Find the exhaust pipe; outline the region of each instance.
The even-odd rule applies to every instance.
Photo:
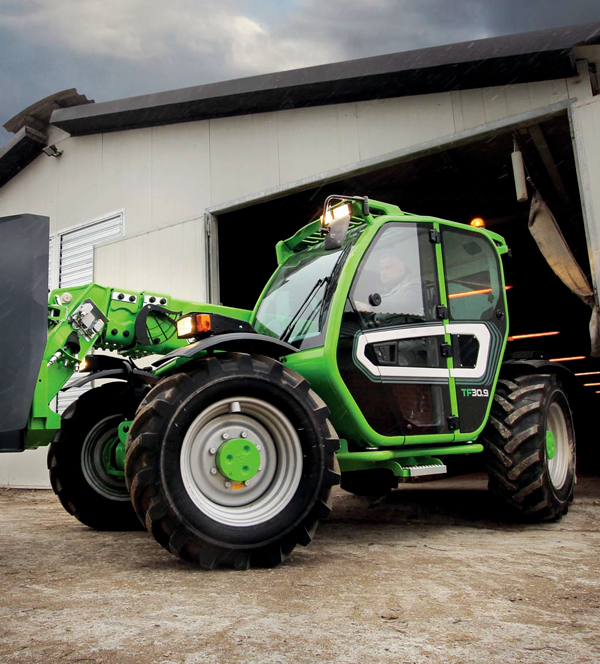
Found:
[[[0,452],[22,451],[25,446],[25,433],[36,384],[47,340],[49,221],[47,217],[29,214],[23,214],[0,218]]]

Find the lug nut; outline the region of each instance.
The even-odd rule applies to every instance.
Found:
[[[211,447],[209,451],[211,455],[215,455],[217,451],[218,450],[214,447]]]
[[[225,483],[225,487],[227,488],[231,488],[231,482],[227,481]]]
[[[226,440],[229,439],[230,436],[228,432],[223,432],[222,437],[222,439]]]
[[[262,471],[263,468],[261,464],[260,466],[259,464],[258,471]]]
[[[250,486],[251,482],[248,480],[244,482],[245,487],[246,486]]]
[[[242,431],[240,435],[241,435],[242,438],[247,438],[248,435],[246,431]]]
[[[262,449],[262,447],[259,443],[257,446],[256,444],[256,449],[260,452]]]
[[[217,474],[217,470],[214,466],[213,468],[211,468],[210,472],[212,475],[216,475]]]

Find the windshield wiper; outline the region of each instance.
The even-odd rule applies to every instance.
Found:
[[[286,342],[289,338],[297,322],[308,306],[322,285],[330,281],[330,277],[325,277],[317,280],[313,287],[294,315],[292,317],[290,321],[280,336],[279,339]]]
[[[348,244],[343,250],[337,260],[330,275],[327,279],[328,283],[319,308],[318,321],[317,325],[320,333],[323,326],[323,319],[328,309],[328,307],[331,297],[329,297],[332,286],[337,280],[346,257],[352,248],[352,244]]]

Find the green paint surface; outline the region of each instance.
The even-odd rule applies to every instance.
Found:
[[[383,436],[371,428],[341,376],[337,363],[336,353],[343,313],[351,286],[363,257],[385,224],[400,222],[426,224],[438,230],[448,226],[485,236],[494,247],[499,258],[508,251],[502,237],[485,229],[474,229],[458,223],[404,212],[395,206],[370,200],[371,214],[364,216],[359,204],[352,203],[353,232],[357,233],[344,264],[324,318],[324,343],[320,347],[305,349],[280,359],[283,363],[309,380],[313,389],[326,403],[331,412],[330,419],[340,437],[351,442],[353,452],[339,455],[342,467],[391,467],[398,475],[407,464],[407,457],[423,460],[436,455],[477,453],[482,446],[464,444],[476,440],[483,428],[473,432],[456,431],[443,434],[400,436]],[[75,371],[77,364],[93,349],[115,351],[124,357],[139,358],[149,355],[163,355],[189,344],[173,335],[163,340],[151,338],[151,346],[144,346],[136,340],[135,323],[144,305],[144,292],[123,291],[137,296],[135,302],[114,299],[113,293],[122,289],[89,284],[72,288],[53,290],[49,297],[48,339],[29,417],[26,445],[31,449],[49,443],[60,427],[60,417],[49,405]],[[255,475],[260,464],[260,455],[253,443],[241,438],[224,443],[219,449],[217,461],[220,472],[231,481],[246,481]],[[73,329],[68,319],[78,306],[90,298],[109,320],[99,334],[88,340],[80,337],[81,349],[77,357],[67,353],[67,341]],[[192,302],[165,295],[167,309],[184,314],[192,312],[219,313],[253,323],[259,305],[276,271],[252,311],[205,303]],[[318,219],[306,225],[292,237],[277,245],[277,258],[280,266],[295,254],[317,248],[323,237]],[[205,355],[205,351],[200,351],[193,357],[177,357],[152,372],[160,378],[178,370],[185,364]],[[109,464],[115,472],[122,472],[126,434],[121,429]],[[443,273],[443,253],[441,245],[436,245],[441,304],[448,304]],[[449,379],[451,413],[459,416],[455,380]],[[68,291],[73,298],[68,305],[57,304],[57,298]],[[554,443],[547,434],[547,447],[549,459],[554,455]],[[62,353],[60,360],[48,366],[48,362],[57,352]],[[495,382],[489,393],[487,419],[495,388]],[[494,376],[497,382],[501,361],[501,357]],[[448,369],[453,367],[453,358],[447,358]],[[397,455],[404,445],[405,455]],[[382,455],[387,449],[392,455]],[[162,299],[161,293],[151,292]]]
[[[556,446],[554,434],[551,430],[546,430],[546,447],[547,455],[548,459],[553,459],[555,455],[556,451]]]
[[[105,448],[103,456],[103,460],[105,471],[109,474],[122,479],[124,478],[124,464],[125,460],[124,455],[124,449],[120,450],[121,443],[117,435]]]
[[[260,453],[256,446],[247,439],[241,438],[235,438],[224,443],[219,447],[216,457],[216,464],[219,471],[225,478],[238,482],[242,482],[252,479],[258,471],[261,462]]]

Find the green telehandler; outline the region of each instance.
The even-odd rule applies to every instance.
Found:
[[[556,520],[568,511],[575,480],[575,433],[568,396],[573,377],[565,367],[545,360],[503,358],[509,329],[502,259],[509,251],[502,237],[488,230],[401,211],[398,207],[361,197],[329,196],[320,217],[276,245],[277,268],[252,311],[181,300],[163,293],[134,291],[91,284],[47,291],[48,218],[24,215],[0,219],[0,247],[2,252],[0,450],[14,452],[49,444],[48,462],[51,484],[65,509],[89,527],[108,530],[146,528],[167,551],[203,568],[276,566],[299,544],[310,544],[319,520],[330,514],[330,491],[335,484],[356,495],[381,496],[403,483],[441,478],[454,457],[481,454],[489,473],[489,487],[506,515],[529,521]],[[58,415],[55,404],[60,390],[90,384],[95,384]]]

